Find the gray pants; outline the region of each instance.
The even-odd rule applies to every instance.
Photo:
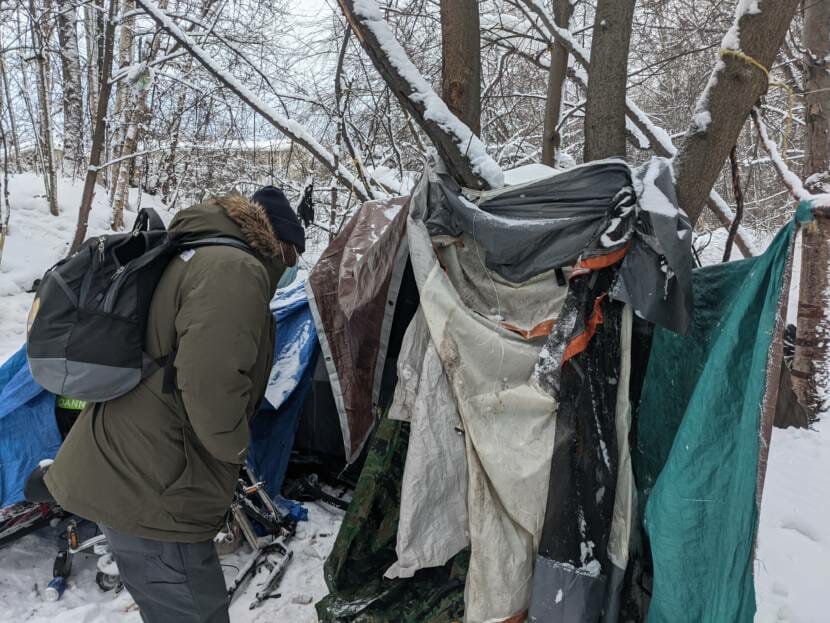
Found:
[[[218,556],[212,541],[191,544],[163,542],[128,535],[102,526],[119,570],[121,579],[138,606],[144,623],[229,623],[227,591]]]

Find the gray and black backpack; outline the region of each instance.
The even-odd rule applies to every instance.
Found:
[[[144,353],[145,328],[152,296],[164,270],[172,257],[183,250],[212,245],[234,246],[250,253],[248,246],[235,238],[223,237],[184,242],[169,236],[161,219],[153,209],[141,209],[132,232],[101,236],[87,240],[77,251],[48,270],[41,281],[29,316],[27,346],[28,361],[33,378],[49,392],[91,402],[104,402],[127,393],[149,374],[168,364],[169,355],[155,361]]]

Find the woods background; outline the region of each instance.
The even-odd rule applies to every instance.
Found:
[[[433,149],[463,185],[482,188],[496,185],[499,171],[538,161],[563,169],[590,160],[620,155],[634,165],[656,155],[674,158],[678,198],[697,226],[696,248],[705,246],[712,235],[727,237],[723,259],[758,253],[775,230],[793,214],[795,193],[781,182],[788,169],[806,183],[807,192],[823,193],[828,164],[830,3],[817,0],[455,0],[314,0],[303,2],[283,0],[0,0],[0,154],[3,200],[0,215],[0,264],[4,238],[14,226],[14,208],[8,193],[17,172],[37,172],[52,214],[59,213],[58,177],[85,183],[73,248],[83,241],[93,194],[108,196],[113,231],[129,225],[144,196],[151,196],[174,211],[210,196],[235,190],[248,194],[263,183],[282,186],[295,204],[311,183],[318,213],[310,234],[319,247],[333,236],[362,200],[407,193]],[[796,366],[806,382],[823,347],[824,298],[828,255],[824,220],[805,240],[813,266],[802,271],[802,310]]]

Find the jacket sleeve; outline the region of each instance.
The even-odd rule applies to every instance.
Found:
[[[182,283],[181,300],[175,321],[178,344],[175,362],[177,383],[188,418],[199,440],[214,457],[224,462],[242,464],[245,460],[249,437],[247,413],[251,403],[252,380],[250,374],[256,363],[259,348],[274,346],[261,344],[269,302],[268,274],[258,261],[247,258],[241,259],[232,255],[235,251],[223,250],[199,258],[200,253],[210,254],[213,249],[204,249],[192,259]]]

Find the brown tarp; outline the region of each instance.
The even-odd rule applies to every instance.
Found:
[[[350,463],[357,458],[377,419],[377,403],[388,339],[407,251],[405,240],[408,197],[365,202],[325,251],[310,274],[306,286],[340,418],[346,457]]]

